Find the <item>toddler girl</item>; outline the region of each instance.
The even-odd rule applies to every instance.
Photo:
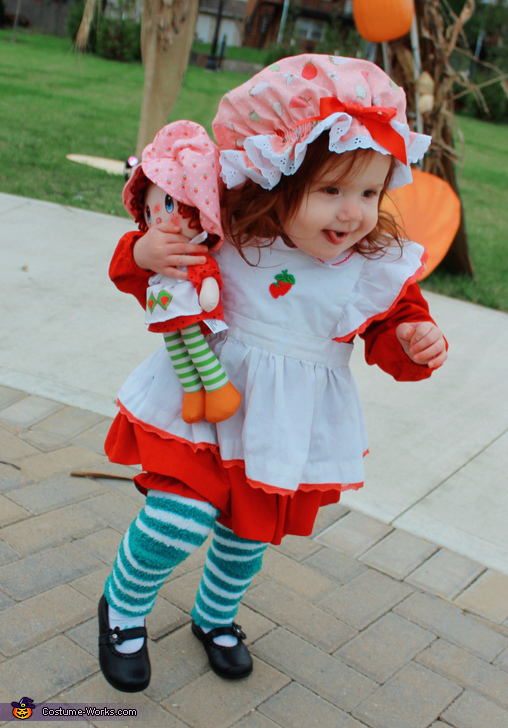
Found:
[[[215,425],[203,421],[189,424],[181,419],[182,392],[163,348],[150,357],[130,377],[119,393],[119,413],[106,440],[106,451],[113,462],[143,465],[135,483],[147,493],[146,505],[125,536],[99,608],[101,665],[106,678],[120,690],[143,690],[150,677],[144,621],[167,574],[214,531],[192,615],[192,632],[204,645],[211,667],[224,678],[248,676],[253,667],[241,629],[233,621],[240,601],[258,568],[267,543],[279,544],[285,534],[310,535],[319,507],[339,501],[342,490],[361,487],[367,442],[358,393],[348,365],[356,335],[364,339],[366,362],[378,365],[399,380],[423,380],[446,360],[446,343],[415,283],[424,266],[424,248],[402,239],[394,220],[379,209],[388,189],[411,182],[410,164],[422,158],[431,138],[410,132],[405,115],[405,95],[380,68],[367,61],[316,55],[305,55],[281,60],[223,97],[213,125],[226,189],[222,199],[225,242],[217,254],[224,284],[222,297],[227,331],[212,336],[208,341],[244,398],[235,415]],[[110,274],[123,290],[134,292],[154,271],[175,275],[187,249],[177,234],[158,239],[131,233],[120,240]]]

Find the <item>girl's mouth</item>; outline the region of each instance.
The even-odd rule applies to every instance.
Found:
[[[348,233],[333,231],[335,230],[323,230],[324,234],[327,239],[331,244],[336,245],[341,245],[345,240],[348,234]]]

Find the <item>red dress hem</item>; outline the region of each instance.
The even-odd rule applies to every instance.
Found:
[[[342,490],[361,487],[362,483],[348,484],[305,484],[295,492],[282,491],[247,479],[242,461],[222,462],[217,446],[207,443],[196,444],[172,436],[137,420],[122,405],[106,437],[105,450],[110,461],[126,465],[140,464],[144,471],[134,478],[136,487],[145,494],[150,489],[165,491],[210,503],[220,511],[219,521],[240,537],[279,545],[283,537],[288,534],[306,536],[311,535],[318,511],[321,507],[339,502]]]

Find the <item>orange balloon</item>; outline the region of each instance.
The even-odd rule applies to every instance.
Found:
[[[414,11],[413,0],[353,0],[353,15],[356,27],[360,35],[367,41],[377,43],[390,41],[405,35],[410,31],[413,19]]]
[[[424,246],[428,255],[425,272],[418,280],[423,280],[436,268],[443,259],[451,245],[459,227],[461,214],[461,204],[459,198],[451,186],[444,180],[434,175],[412,168],[413,183],[391,191],[384,198],[381,208],[392,214],[405,231],[408,238]]]

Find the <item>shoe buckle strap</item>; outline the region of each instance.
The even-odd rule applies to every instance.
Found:
[[[99,636],[99,644],[114,645],[121,645],[124,641],[139,638],[147,638],[147,631],[145,626],[130,628],[121,630],[118,626],[113,629],[110,628],[107,633],[105,633]]]
[[[246,635],[241,626],[233,622],[232,626],[231,628],[233,633],[237,638],[241,640],[245,640],[246,639]]]

